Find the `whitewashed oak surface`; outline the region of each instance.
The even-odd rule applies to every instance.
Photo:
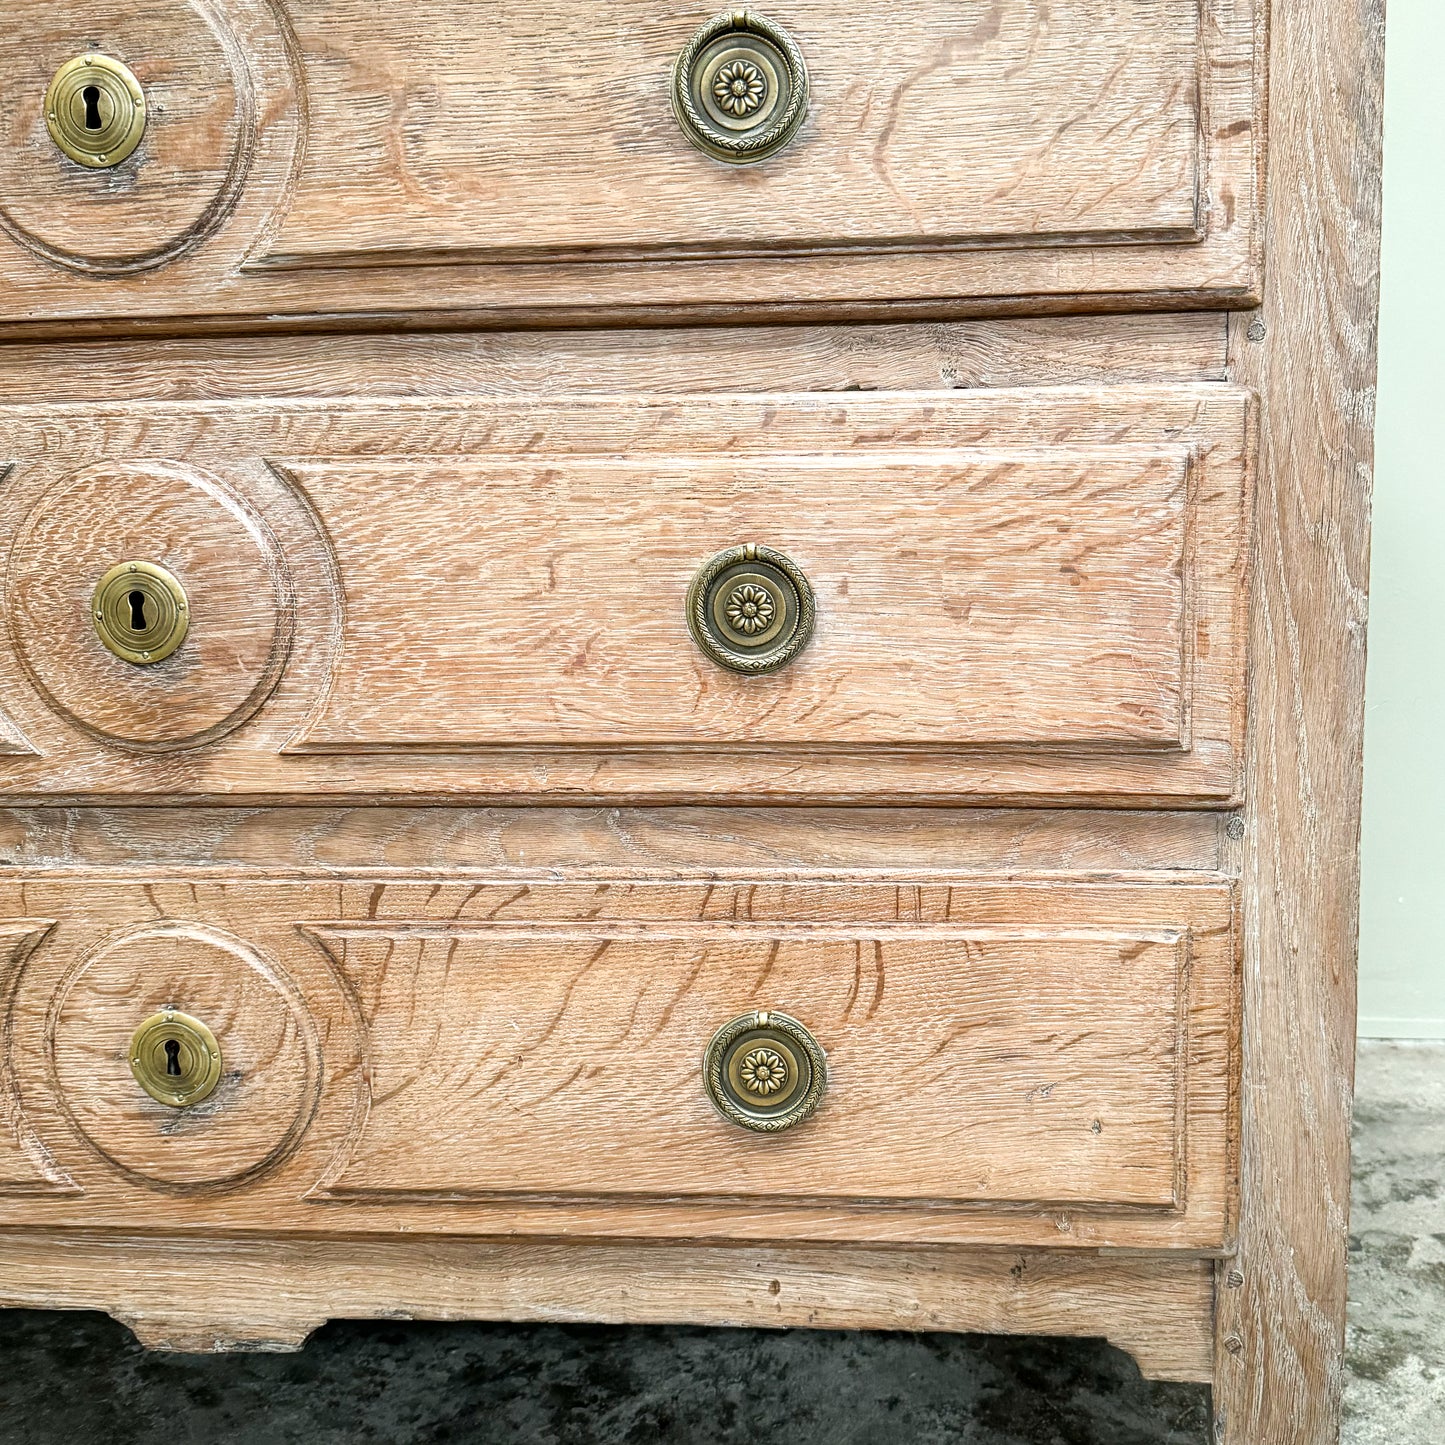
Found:
[[[111,15],[21,0],[0,38],[11,85],[0,128],[0,306],[5,538],[8,646],[0,657],[0,890],[9,901],[0,1065],[0,1303],[111,1309],[157,1347],[293,1346],[332,1313],[863,1325],[1108,1334],[1159,1376],[1214,1380],[1219,1445],[1333,1445],[1343,1326],[1361,704],[1378,223],[1381,10],[1375,0],[1002,1],[870,35],[864,7],[771,7],[815,62],[816,104],[795,145],[763,169],[728,171],[689,150],[666,109],[666,64],[705,15],[509,6],[488,34],[459,0],[378,17],[346,0],[148,0]],[[654,543],[671,507],[702,546],[697,494],[795,529],[849,628],[817,636],[842,691],[726,722],[625,708],[629,659],[678,684],[650,636],[579,680],[599,742],[530,753],[498,742],[502,712],[558,736],[559,654],[530,653],[501,709],[473,686],[444,710],[383,639],[406,621],[380,557],[397,522],[453,564],[486,536],[466,481],[532,466],[502,532],[540,538],[541,502],[580,496],[601,452],[586,428],[619,399],[647,428],[608,432]],[[838,1091],[790,1143],[828,1202],[787,1194],[736,1138],[683,1169],[713,1117],[629,1133],[633,1075],[582,1063],[578,1041],[622,1039],[627,988],[680,998],[649,1041],[683,1049],[726,992],[760,978],[803,999],[839,1057]],[[97,669],[55,559],[158,536],[224,564],[195,585],[212,625],[181,667],[147,680]],[[111,1047],[145,999],[189,984],[251,1066],[227,1085],[238,1108],[159,1131]],[[943,475],[960,476],[1036,545],[965,552],[990,592],[1037,599],[1014,618],[1026,665],[1013,677],[1000,642],[972,699],[948,690],[949,590],[922,584],[937,532],[968,537]],[[37,107],[54,66],[86,46],[131,59],[161,109],[130,170],[86,176],[57,162]],[[915,1134],[856,1086],[935,1046],[962,1017],[991,1042],[969,1168],[933,1143],[970,1119],[938,1101],[957,1076],[909,1064]],[[881,538],[928,667],[916,689],[880,665],[854,607],[870,535]],[[1099,481],[1085,506],[1111,563],[1098,593],[1066,603],[1047,522],[1068,515],[1066,467]],[[474,1044],[505,1016],[535,1039],[518,1074],[540,1145],[484,1105]],[[447,666],[476,667],[459,579],[423,575]],[[563,519],[546,545],[595,569],[620,530]],[[630,1151],[651,1197],[603,1201],[608,1153]],[[426,1062],[462,1084],[456,1143],[427,1097]],[[1088,607],[1123,639],[1120,667],[1095,667]],[[499,1196],[474,1169],[471,1138],[507,1146]],[[598,1129],[572,1151],[563,1100],[571,1091]],[[187,1308],[149,1288],[160,1260],[187,1284]],[[1099,1103],[1081,1138],[1063,1099],[1090,1087]],[[564,635],[586,611],[566,590],[546,603]],[[878,467],[876,496],[818,477]],[[520,639],[518,579],[490,583]],[[1044,1059],[1068,1081],[1023,1105]],[[560,1207],[589,1242],[547,1239]],[[498,920],[438,918],[489,898]],[[159,1201],[183,1223],[143,1235]],[[607,617],[631,616],[615,579]]]
[[[362,325],[428,313],[437,321],[737,317],[739,309],[826,318],[1177,303],[1227,305],[1257,291],[1261,0],[998,0],[984,7],[915,0],[903,18],[851,0],[789,0],[764,12],[796,36],[812,74],[810,114],[792,145],[760,166],[730,167],[694,151],[671,114],[671,63],[716,6],[687,10],[628,0],[578,8],[544,0],[491,8],[460,0],[391,9],[349,0],[155,0],[102,12],[77,0],[12,0],[0,46],[10,100],[0,117],[0,331],[70,338],[76,321],[116,335],[143,321],[180,329],[292,325],[349,316]],[[149,96],[149,127],[137,153],[116,169],[88,171],[66,159],[47,135],[42,102],[51,74],[71,56],[97,49],[130,64]]]
[[[160,1189],[171,1229],[536,1233],[587,1236],[1160,1246],[1217,1252],[1230,1224],[1237,937],[1229,885],[1175,874],[1167,882],[986,878],[888,883],[844,879],[746,883],[613,881],[381,882],[53,877],[34,872],[0,885],[9,947],[3,979],[15,1135],[0,1169],[0,1222],[142,1227]],[[744,1132],[715,1114],[702,1086],[701,1055],[718,1027],[756,1009],[788,1011],[813,1030],[830,1058],[830,1086],[815,1117],[774,1138]],[[143,1095],[130,1075],[128,1042],[139,1023],[170,1005],[209,1023],[222,1048],[223,1080],[209,1099],[180,1113]]]
[[[1239,789],[1244,691],[1244,589],[1253,442],[1248,395],[1223,385],[855,396],[184,402],[0,409],[0,456],[16,457],[0,510],[10,650],[0,661],[0,697],[12,739],[0,764],[0,788],[10,797],[377,797],[598,799],[1008,798],[1227,804]],[[736,676],[704,657],[685,628],[687,584],[713,553],[749,541],[778,547],[810,577],[819,604],[815,638],[795,662],[766,678]],[[188,640],[163,663],[136,669],[103,649],[90,619],[91,588],[110,564],[138,558],[167,566],[192,596]]]

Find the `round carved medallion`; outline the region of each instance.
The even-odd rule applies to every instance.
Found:
[[[235,728],[255,711],[274,688],[290,650],[294,611],[291,582],[277,543],[266,523],[218,479],[177,463],[104,463],[45,488],[16,534],[5,579],[7,623],[12,640],[33,682],[53,710],[82,729],[114,745],[154,752],[201,745]]]
[[[108,939],[79,962],[57,990],[47,1035],[60,1100],[75,1129],[103,1159],[138,1183],[184,1191],[234,1188],[273,1167],[292,1152],[317,1109],[321,1084],[320,1052],[310,1016],[290,979],[256,948],[210,925],[169,920]]]

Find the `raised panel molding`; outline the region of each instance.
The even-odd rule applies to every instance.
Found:
[[[1190,1067],[1187,931],[912,923],[713,922],[507,923],[505,907],[494,924],[366,924],[312,929],[359,997],[366,1026],[372,1103],[348,1164],[326,1193],[359,1200],[566,1200],[616,1207],[749,1200],[763,1207],[910,1207],[938,1211],[976,1205],[1180,1211],[1185,1205],[1184,1086]],[[762,1141],[720,1124],[698,1086],[699,1061],[710,1034],[731,1018],[758,1008],[783,1010],[803,1020],[828,1050],[830,1088],[816,1117],[783,1139]]]
[[[667,102],[670,62],[713,6],[294,0],[7,0],[0,28],[0,1271],[0,1307],[108,1309],[156,1349],[295,1349],[327,1317],[534,1319],[1106,1335],[1158,1378],[1210,1380],[1217,1445],[1338,1445],[1343,1370],[1370,474],[1377,319],[1383,0],[919,0],[897,14],[836,0],[762,0],[813,62],[813,100],[791,145],[760,166],[727,167],[688,147]],[[692,648],[679,593],[711,552],[745,541],[780,543],[816,580],[820,621],[797,666],[745,685]],[[735,1010],[783,1006],[812,1023],[835,1066],[830,1091],[803,1127],[765,1140],[709,1112],[699,1046]],[[51,142],[43,98],[58,65],[96,49],[133,66],[151,104],[138,148],[112,168],[75,165]],[[176,564],[200,619],[187,647],[136,671],[96,648],[92,574],[136,550]],[[211,1095],[179,1114],[138,1089],[128,1047],[137,1020],[173,1005],[206,1015],[227,1061]]]
[[[27,1127],[86,1191],[72,1208],[61,1195],[0,1204],[0,1225],[145,1228],[161,1198],[170,1225],[219,1231],[500,1234],[1182,1249],[1217,1254],[1232,1229],[1232,1073],[1237,1045],[1237,935],[1233,886],[1219,878],[932,877],[908,882],[798,876],[743,881],[525,876],[470,880],[223,878],[148,870],[138,877],[32,872],[25,882],[0,877],[0,908],[37,907],[59,921],[11,990],[6,1046]],[[701,1053],[717,1027],[758,1007],[792,1012],[814,1030],[828,1054],[832,1081],[816,1116],[777,1139],[748,1134],[714,1114],[702,1086]],[[127,1043],[136,1025],[169,1005],[211,1024],[224,1059],[212,1097],[181,1114],[148,1098],[128,1072]]]
[[[307,160],[290,211],[258,265],[298,269],[495,261],[543,263],[838,252],[909,252],[1003,243],[1016,247],[1110,241],[1198,243],[1208,228],[1203,163],[1217,161],[1200,91],[1225,89],[1202,35],[1203,8],[1215,24],[1235,7],[1212,0],[1158,0],[1125,16],[1108,0],[1021,0],[971,12],[943,0],[915,0],[908,25],[889,24],[859,0],[786,0],[786,27],[810,58],[811,102],[805,126],[783,154],[743,173],[710,163],[687,145],[671,114],[672,62],[715,6],[659,13],[650,0],[612,0],[584,11],[534,0],[478,28],[469,0],[434,0],[423,12],[366,10],[355,0],[291,0],[309,94]],[[585,206],[557,206],[558,195],[586,198]],[[942,150],[964,163],[939,166]]]
[[[791,749],[831,752],[929,746],[1188,750],[1195,602],[1216,613],[1188,550],[1192,456],[1188,448],[952,446],[935,451],[841,452],[819,435],[815,454],[493,457],[347,459],[279,464],[315,508],[336,557],[344,623],[322,710],[286,748],[299,753],[432,752],[529,747]],[[781,548],[805,571],[818,599],[817,631],[805,653],[775,678],[732,678],[704,660],[690,641],[684,619],[687,583],[708,554],[745,539]]]
[[[26,1118],[18,1086],[18,1077],[43,1068],[39,1055],[23,1056],[17,1047],[15,1027],[15,999],[27,960],[55,926],[54,920],[6,920],[0,923],[0,1197],[7,1197],[80,1193],[77,1184],[61,1169],[36,1136]]]
[[[1247,392],[1210,384],[856,396],[596,397],[190,402],[0,409],[0,431],[29,457],[0,501],[14,655],[0,654],[0,700],[44,757],[0,760],[0,793],[12,800],[302,798],[602,801],[1071,801],[1222,806],[1237,795],[1243,739],[1245,570],[1253,471],[1253,409]],[[102,651],[84,609],[90,579],[56,569],[56,556],[84,555],[95,572],[114,546],[141,547],[149,535],[74,500],[72,482],[98,454],[113,477],[212,478],[249,518],[258,546],[222,546],[221,515],[166,512],[166,563],[201,599],[182,649],[141,675]],[[705,659],[684,624],[687,583],[711,554],[749,540],[779,547],[813,579],[819,619],[811,645],[784,671],[742,678]],[[59,714],[37,694],[34,658],[57,652],[86,663],[62,669],[68,699]],[[35,517],[74,546],[26,548]],[[58,423],[66,428],[65,457],[51,459],[44,439]],[[211,727],[175,740],[178,722],[195,714]],[[225,665],[224,641],[252,670]]]
[[[9,301],[0,308],[0,324],[55,308],[53,298],[67,287],[104,312],[119,298],[154,290],[156,278],[188,273],[191,280],[238,268],[250,248],[261,243],[270,219],[289,205],[305,129],[305,94],[287,12],[280,0],[141,0],[100,14],[82,0],[10,0],[0,50],[12,98],[0,136],[0,232],[14,245],[0,267]],[[64,61],[95,49],[129,65],[147,96],[147,126],[138,153],[115,169],[86,170],[65,158],[47,135],[43,106],[51,75]],[[75,272],[91,284],[76,288]],[[162,278],[159,290],[177,294]]]
[[[348,0],[145,0],[99,24],[78,0],[12,0],[0,52],[15,95],[0,153],[0,335],[122,333],[164,318],[170,328],[285,327],[346,315],[462,320],[733,319],[747,313],[833,319],[1160,305],[1245,305],[1258,293],[1263,0],[1161,0],[1123,10],[1105,0],[1019,0],[980,9],[924,0],[907,27],[845,0],[791,0],[777,16],[812,58],[812,107],[792,146],[759,167],[726,167],[692,150],[670,105],[671,63],[713,7],[659,12],[640,0],[577,9],[539,0],[494,11],[480,27],[469,0],[390,10]],[[113,173],[70,166],[47,136],[40,103],[55,67],[96,44],[131,64],[154,103],[141,149]]]
[[[267,701],[287,664],[295,625],[294,590],[284,557],[269,525],[219,477],[190,466],[141,459],[105,462],[47,481],[16,530],[3,580],[8,638],[34,688],[58,716],[106,745],[144,753],[201,747],[240,726]],[[94,585],[114,564],[140,559],[183,574],[190,614],[200,622],[163,671],[127,665],[98,645],[91,610]]]

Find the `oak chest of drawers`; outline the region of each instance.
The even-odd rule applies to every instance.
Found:
[[[440,1],[391,12],[345,0],[149,0],[123,9],[19,0],[0,35],[0,538],[6,623],[0,681],[0,1303],[106,1308],[157,1348],[295,1347],[328,1316],[381,1314],[892,1327],[1108,1335],[1155,1376],[1213,1381],[1220,1441],[1323,1443],[1335,1430],[1343,1281],[1363,607],[1373,351],[1379,21],[1371,4],[1246,0],[1021,0],[876,8],[802,0],[766,13]]]

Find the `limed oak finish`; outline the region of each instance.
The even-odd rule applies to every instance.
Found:
[[[1175,1244],[1203,1251],[1221,1247],[1230,1217],[1237,929],[1231,888],[1175,875],[1166,883],[813,879],[768,883],[508,880],[504,882],[120,881],[90,873],[49,881],[35,874],[4,898],[5,982],[14,1055],[52,1060],[48,1084],[19,1069],[13,1098],[26,1150],[12,1152],[7,1175],[26,1197],[0,1220],[144,1227],[157,1189],[165,1193],[170,1228],[561,1233],[571,1236],[841,1239],[872,1242]],[[829,1056],[829,1090],[815,1119],[775,1140],[746,1134],[716,1114],[698,1084],[698,1059],[719,1023],[760,1006],[806,1018]],[[212,1023],[224,1059],[222,1083],[205,1102],[180,1113],[134,1088],[127,1046],[136,1021],[170,1006]],[[32,1193],[54,1195],[39,1216]]]
[[[242,402],[0,410],[14,462],[0,510],[11,653],[0,662],[0,704],[10,736],[0,782],[10,797],[152,796],[715,797],[999,797],[1226,802],[1237,792],[1243,753],[1244,579],[1253,424],[1247,393],[1221,385],[1170,389],[1042,390],[919,398],[653,397],[369,404]],[[685,620],[688,582],[713,553],[747,541],[781,549],[806,573],[818,601],[815,637],[790,667],[764,679],[726,673],[694,647]],[[188,593],[192,635],[170,658],[138,668],[97,646],[91,608],[95,578],[132,556],[165,565]],[[60,428],[65,455],[47,456],[42,438]]]
[[[350,0],[151,0],[117,9],[77,0],[20,0],[9,7],[0,52],[10,98],[0,116],[0,331],[57,334],[61,322],[115,333],[137,324],[269,326],[426,313],[437,321],[736,314],[769,306],[820,317],[1192,302],[1219,306],[1253,298],[1258,288],[1263,4],[1254,0],[1150,0],[1122,7],[1105,0],[1003,0],[977,8],[932,0],[911,5],[906,20],[852,0],[795,0],[767,16],[793,37],[808,67],[811,103],[793,143],[763,166],[730,168],[696,151],[673,115],[672,64],[711,12],[622,0],[585,8],[542,0],[491,8],[454,0],[395,10]],[[145,90],[150,116],[140,148],[116,168],[93,170],[70,162],[48,135],[43,98],[56,68],[92,49],[125,62]]]
[[[1010,0],[877,11],[807,0],[724,26],[795,42],[808,71],[799,127],[765,162],[732,166],[688,142],[670,68],[710,13],[439,1],[387,12],[341,0],[149,0],[123,9],[19,0],[0,45],[0,589],[0,1304],[108,1309],[155,1349],[295,1348],[327,1317],[377,1315],[917,1328],[1106,1335],[1156,1377],[1213,1381],[1218,1445],[1334,1445],[1343,1325],[1361,697],[1376,278],[1380,19],[1375,0]],[[110,101],[80,96],[62,126],[45,108],[55,70],[91,52],[130,68],[147,102],[141,144],[116,163],[72,160]],[[743,652],[806,615],[812,632],[784,667],[745,676],[700,644],[726,626]],[[184,638],[147,656],[155,595],[95,592],[135,561],[184,602]],[[766,57],[688,95],[737,123],[770,104]],[[690,609],[689,586],[716,555],[741,547],[737,589]],[[187,1108],[164,1102],[211,1038],[215,1087]],[[738,1127],[789,1101],[806,1072],[810,1113],[776,1133]],[[176,1047],[143,1067],[132,1037],[143,1023]],[[722,1028],[745,1045],[705,1070]]]

